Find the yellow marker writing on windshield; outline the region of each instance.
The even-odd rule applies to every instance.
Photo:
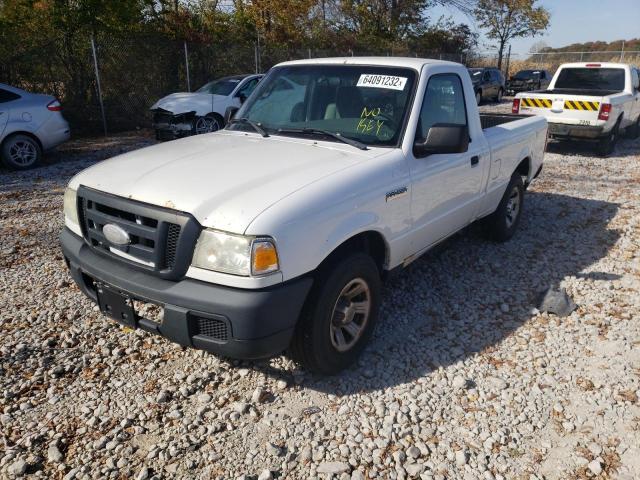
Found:
[[[361,114],[361,118],[358,123],[356,131],[364,133],[368,133],[374,130],[375,127],[376,132],[376,136],[378,136],[381,128],[384,124],[384,121],[372,118],[381,114],[381,107],[376,107],[369,109],[365,106]]]

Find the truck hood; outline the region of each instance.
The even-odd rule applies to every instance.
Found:
[[[71,180],[70,187],[76,189],[81,185],[105,192],[143,202],[190,213],[204,226],[242,234],[252,221],[263,211],[283,198],[311,183],[380,154],[382,149],[359,150],[347,145],[278,136],[263,138],[257,135],[238,132],[216,132],[160,144],[127,153],[99,163],[81,172]]]
[[[184,92],[170,94],[162,98],[152,105],[151,110],[159,108],[166,110],[175,114],[179,114],[194,111],[210,113],[213,103],[223,100],[224,96],[193,92],[194,93]]]

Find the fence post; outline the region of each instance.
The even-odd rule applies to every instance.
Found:
[[[190,74],[188,56],[188,54],[187,43],[185,39],[184,44],[184,48],[185,62],[186,70],[187,90],[189,92],[191,92],[190,81]]]
[[[620,63],[622,63],[624,59],[624,52],[625,42],[623,39],[622,43],[622,47],[620,59]]]
[[[103,102],[101,86],[97,57],[95,43],[93,35],[92,34],[91,39],[92,52],[94,63],[95,73],[97,84],[97,88],[100,107],[105,137],[107,136],[107,126],[105,112]]]
[[[505,78],[508,79],[509,77],[510,60],[511,54],[511,44],[509,44],[509,46],[507,56],[506,67],[505,74]]]
[[[308,58],[311,59],[312,57],[311,50],[312,49],[308,48]]]

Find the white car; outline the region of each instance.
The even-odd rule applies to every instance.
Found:
[[[547,132],[546,119],[534,116],[479,114],[470,77],[463,65],[436,60],[384,57],[346,58],[289,61],[273,67],[224,130],[148,147],[97,164],[73,177],[64,196],[65,227],[61,235],[62,250],[75,282],[106,314],[126,326],[159,334],[178,343],[237,358],[260,358],[287,350],[310,370],[331,374],[349,366],[362,351],[373,330],[380,306],[382,281],[470,223],[482,219],[494,240],[505,241],[515,234],[522,214],[525,189],[541,171]],[[149,302],[164,308],[163,319],[142,317],[136,301]]]
[[[640,71],[635,67],[627,64],[613,63],[570,63],[561,65],[556,72],[547,90],[538,92],[518,93],[513,103],[513,113],[537,114],[545,117],[549,123],[549,134],[551,138],[591,140],[597,141],[597,149],[601,155],[607,155],[612,152],[621,132],[625,129],[630,137],[637,138],[640,134]]]
[[[40,161],[44,152],[57,146],[70,138],[70,130],[69,125],[61,113],[62,107],[59,101],[53,96],[32,93],[0,83],[0,156],[5,166],[11,169],[22,170],[36,166]]]
[[[188,92],[174,93],[160,99],[151,108],[153,115],[153,125],[158,139],[172,139],[196,134],[209,133],[224,127],[224,117],[228,107],[240,107],[256,86],[263,75],[239,75],[221,78],[206,84],[194,92]]]

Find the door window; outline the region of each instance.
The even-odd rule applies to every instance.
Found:
[[[632,84],[634,87],[635,92],[640,90],[640,84],[639,71],[636,69],[632,69]]]
[[[423,142],[427,137],[428,131],[433,125],[441,123],[451,124],[464,126],[467,125],[467,118],[462,83],[458,75],[454,74],[439,74],[431,77],[428,83],[420,114],[416,139]]]
[[[238,90],[236,96],[241,96],[242,94],[245,98],[248,97],[258,84],[259,78],[255,78],[255,79],[250,80]]]

